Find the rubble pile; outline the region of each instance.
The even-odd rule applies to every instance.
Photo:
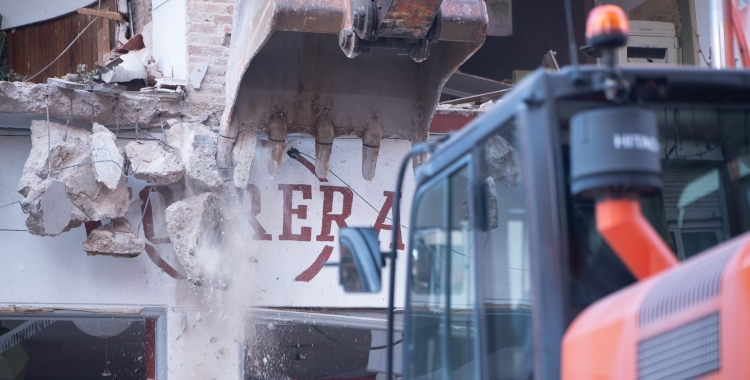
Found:
[[[83,90],[110,93],[118,93],[129,90],[131,91],[168,93],[184,95],[189,81],[170,78],[171,72],[166,76],[161,72],[150,51],[144,43],[144,39],[141,34],[137,34],[120,46],[103,56],[104,66],[97,64],[97,68],[87,72],[86,65],[77,65],[76,73],[69,73],[59,78],[49,78],[48,82],[62,88]],[[200,88],[200,79],[194,78]],[[203,70],[204,75],[207,65]]]
[[[164,141],[131,141],[123,148],[118,147],[116,137],[108,128],[94,122],[92,131],[47,121],[33,121],[31,129],[32,149],[24,167],[18,190],[24,197],[22,207],[28,214],[26,225],[33,235],[54,236],[91,221],[102,221],[106,224],[90,232],[82,248],[90,255],[106,255],[116,257],[136,257],[144,250],[146,243],[123,216],[128,210],[131,195],[127,187],[127,175],[159,185],[173,184],[184,179],[188,194],[199,194],[176,202],[166,209],[167,230],[179,261],[187,271],[189,280],[194,284],[221,288],[227,286],[216,274],[215,268],[222,246],[221,233],[227,226],[223,225],[221,202],[237,191],[227,179],[222,178],[216,163],[217,135],[201,123],[183,123],[173,119],[168,121],[169,128],[164,130]],[[256,143],[255,135],[250,131],[242,134],[234,149],[236,163],[235,178],[243,188],[247,183]]]

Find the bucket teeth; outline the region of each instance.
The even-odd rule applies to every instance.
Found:
[[[279,111],[274,114],[271,118],[269,127],[267,132],[269,140],[269,153],[268,168],[269,174],[273,175],[277,173],[284,155],[284,149],[286,141],[288,124],[285,114]]]
[[[316,159],[315,166],[316,176],[321,179],[325,179],[327,177],[335,132],[333,120],[328,112],[325,111],[317,117],[315,128],[315,153]]]
[[[362,155],[362,174],[364,179],[371,181],[374,177],[376,172],[377,160],[380,148],[383,133],[382,128],[379,123],[375,122],[366,127],[362,138],[363,142]]]

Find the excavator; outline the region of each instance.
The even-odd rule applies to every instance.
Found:
[[[377,292],[387,288],[390,297],[387,378],[420,379],[750,379],[750,261],[750,111],[750,72],[742,70],[712,70],[665,66],[618,66],[615,55],[626,46],[630,26],[622,9],[607,4],[591,10],[586,27],[587,46],[600,56],[600,65],[571,65],[558,72],[541,69],[526,77],[486,113],[446,139],[416,144],[401,164],[393,212],[394,225],[401,223],[399,203],[403,176],[411,157],[430,156],[415,172],[416,188],[408,228],[406,295],[403,337],[393,337],[393,303],[398,229],[392,229],[391,250],[382,251],[372,228],[342,228],[339,233],[341,286],[348,292]],[[403,339],[403,357],[393,358],[394,339]],[[388,286],[384,286],[383,269],[390,260]],[[396,359],[403,364],[399,373],[393,372]]]

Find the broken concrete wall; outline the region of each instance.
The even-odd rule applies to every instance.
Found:
[[[208,124],[209,120],[217,120],[223,110],[223,106],[192,102],[188,102],[178,96],[161,96],[145,94],[137,92],[124,92],[118,95],[89,92],[80,90],[68,90],[45,84],[29,84],[18,82],[0,82],[0,114],[34,114],[46,117],[48,108],[50,118],[65,122],[69,121],[90,124],[94,122],[111,127],[132,130],[135,124],[144,129],[160,128],[169,118],[177,118],[181,120]]]
[[[119,177],[108,178],[112,189],[97,180],[97,173],[93,165],[92,134],[83,129],[45,121],[33,121],[31,128],[32,149],[24,167],[17,191],[25,197],[21,206],[29,215],[26,223],[30,233],[38,235],[56,235],[78,226],[84,222],[120,217],[124,215],[128,207],[129,195],[126,185],[126,180],[115,163],[109,162],[114,168],[108,175],[119,173]],[[43,197],[53,181],[62,182],[65,186],[64,198],[49,200],[49,204],[68,201],[72,204],[70,210],[44,208]],[[60,230],[48,231],[45,226],[49,226],[51,215],[47,215],[47,221],[45,225],[45,212],[53,213],[58,226],[60,218],[67,218],[68,222]],[[106,136],[101,129],[100,134]]]
[[[185,166],[185,175],[188,185],[192,186],[197,192],[218,190],[222,185],[224,181],[218,169],[216,161],[217,143],[218,135],[200,123],[179,123],[172,121],[169,129],[165,131],[165,140],[168,145],[178,149],[181,159]]]

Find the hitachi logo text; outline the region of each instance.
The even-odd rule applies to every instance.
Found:
[[[615,133],[613,136],[613,145],[616,150],[624,149],[647,150],[655,153],[659,151],[659,145],[658,141],[655,137],[642,134],[638,134],[634,133],[630,134],[619,134]]]

